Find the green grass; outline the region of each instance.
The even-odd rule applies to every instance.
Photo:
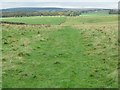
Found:
[[[6,18],[2,18],[1,21],[14,22],[19,22],[29,24],[47,24],[58,25],[64,22],[65,21],[65,17],[54,17],[46,16],[42,17],[44,16],[38,17],[40,16],[36,16],[34,17],[16,17]]]
[[[2,57],[3,65],[3,88],[19,88],[23,87],[30,88],[114,88],[118,87],[117,76],[118,51],[117,40],[118,35],[117,28],[117,20],[115,16],[107,16],[103,18],[102,16],[96,17],[81,16],[79,17],[64,17],[66,21],[60,25],[43,26],[39,25],[18,25],[2,24],[3,31],[2,29],[3,39],[2,43],[3,49],[3,59]],[[48,20],[53,20],[53,17],[49,17],[50,18],[52,18]],[[62,18],[60,17],[54,17],[57,18]],[[45,17],[41,18],[49,18]],[[38,18],[38,22],[40,22],[39,20]]]
[[[56,17],[58,16],[54,17],[46,16],[42,17],[44,16],[40,17],[39,16],[29,17],[16,17],[4,18],[0,19],[0,21],[15,22],[19,22],[29,24],[41,24],[56,25],[61,25],[59,24],[66,25],[74,25],[85,24],[83,23],[88,24],[86,23],[90,24],[88,23],[92,24],[96,23],[100,24],[98,23],[102,24],[100,23],[106,23],[110,22],[110,23],[114,21],[114,22],[118,23],[117,22],[118,17],[115,15],[110,15],[104,16],[105,15],[98,16],[100,15],[96,16],[87,14],[89,15],[85,16],[87,15],[83,15],[70,18],[72,17],[69,17],[65,18],[67,17]]]

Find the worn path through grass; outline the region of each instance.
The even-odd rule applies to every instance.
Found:
[[[109,23],[105,24],[98,24],[92,23],[94,24],[89,24],[90,22],[83,25],[83,23],[75,22],[79,24],[73,25],[71,20],[71,23],[67,23],[67,20],[63,25],[52,25],[48,26],[42,25],[17,25],[3,24],[3,28],[2,32],[3,36],[2,39],[3,51],[2,49],[3,55],[2,61],[3,63],[3,87],[7,87],[7,88],[11,87],[16,88],[20,87],[33,88],[44,88],[46,87],[51,88],[55,87],[56,88],[82,88],[86,87],[90,88],[109,87],[118,87],[118,85],[116,75],[118,55],[117,50],[118,46],[117,45],[117,25],[116,23],[112,24]],[[76,16],[70,19],[75,19],[74,21],[76,20]],[[108,22],[113,22],[107,18]],[[115,71],[115,76],[114,74]]]

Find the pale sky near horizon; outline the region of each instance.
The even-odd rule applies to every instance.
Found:
[[[25,0],[27,1],[23,0],[1,0],[0,9],[10,8],[23,7],[53,7],[68,8],[99,8],[112,9],[116,9],[118,8],[118,4],[119,0],[90,0],[92,1],[88,0],[27,0],[29,1]]]

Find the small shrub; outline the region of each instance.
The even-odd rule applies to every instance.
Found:
[[[57,61],[55,62],[53,63],[55,64],[59,64],[61,63]]]
[[[19,52],[21,53],[17,53],[19,54],[17,55],[21,57],[25,55],[24,54],[23,52]]]
[[[5,40],[4,44],[8,44],[7,40],[6,42]]]
[[[2,58],[2,61],[7,61],[7,59],[6,58]]]

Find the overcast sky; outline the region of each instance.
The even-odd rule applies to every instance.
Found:
[[[108,9],[111,8],[109,9],[116,8],[117,10],[118,6],[118,1],[120,0],[90,0],[92,1],[88,0],[27,0],[29,1],[25,0],[27,1],[23,0],[1,0],[1,3],[0,8],[9,8],[24,7],[53,7],[68,8],[104,8]]]

